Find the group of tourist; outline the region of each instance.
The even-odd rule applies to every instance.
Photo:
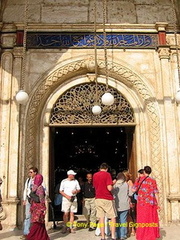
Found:
[[[101,240],[105,240],[106,235],[111,235],[112,240],[118,239],[122,240],[127,239],[130,234],[135,235],[137,240],[156,240],[159,236],[159,228],[158,211],[159,207],[158,192],[156,181],[150,176],[151,172],[151,168],[146,166],[138,171],[139,176],[134,183],[132,182],[131,175],[128,171],[124,171],[117,174],[117,176],[112,178],[112,174],[108,171],[109,167],[106,163],[102,163],[98,172],[94,173],[87,173],[86,178],[86,182],[79,182],[75,177],[77,173],[72,170],[67,171],[67,177],[60,182],[59,189],[59,193],[62,197],[61,211],[63,212],[63,222],[62,233],[76,233],[76,226],[74,219],[74,214],[77,213],[78,207],[78,202],[77,197],[80,192],[83,199],[83,214],[86,216],[87,222],[83,227],[89,227],[89,231],[95,231],[95,235],[101,235]],[[29,169],[29,177],[26,181],[25,185],[23,201],[25,208],[24,234],[22,238],[29,240],[50,240],[45,227],[45,213],[46,209],[45,204],[45,188],[42,175],[38,173],[38,169],[33,167]]]
[[[116,179],[112,179],[111,175],[108,171],[109,166],[105,163],[102,163],[99,171],[94,174],[88,173],[86,177],[88,181],[80,185],[79,183],[75,178],[76,173],[72,170],[67,171],[67,178],[62,181],[60,185],[60,194],[62,194],[62,210],[64,213],[63,219],[64,225],[62,229],[62,233],[70,232],[75,233],[76,224],[74,226],[74,215],[77,211],[77,199],[76,195],[81,191],[83,196],[84,208],[84,213],[87,219],[87,224],[89,227],[89,231],[96,230],[96,236],[99,230],[101,236],[101,240],[104,240],[109,233],[106,232],[106,226],[109,226],[111,237],[112,240],[117,239],[123,240],[128,238],[128,229],[131,228],[131,234],[136,235],[136,240],[156,240],[159,236],[159,228],[158,211],[159,207],[158,192],[156,181],[149,176],[151,173],[151,169],[148,165],[138,171],[139,175],[134,184],[132,183],[130,172],[126,171],[118,173]],[[135,194],[137,198],[137,203],[136,203]],[[129,222],[129,216],[131,220]]]

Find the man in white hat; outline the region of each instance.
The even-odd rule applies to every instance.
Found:
[[[60,188],[60,195],[61,193],[63,197],[62,200],[62,206],[61,211],[64,212],[63,218],[64,224],[64,226],[62,230],[62,233],[66,233],[67,231],[67,227],[69,227],[71,233],[75,233],[74,228],[73,230],[74,215],[77,211],[77,199],[76,195],[80,192],[80,187],[79,183],[75,178],[76,173],[72,170],[69,170],[67,173],[67,178],[61,181]],[[68,223],[68,221],[69,215],[70,213],[70,219]]]

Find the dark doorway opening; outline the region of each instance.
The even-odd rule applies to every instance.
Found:
[[[49,183],[50,191],[50,197],[53,201],[54,197],[54,192],[55,188],[59,182],[68,176],[66,174],[69,169],[72,169],[77,172],[76,179],[81,181],[85,181],[86,173],[89,172],[93,173],[98,171],[99,167],[102,162],[106,162],[111,168],[109,170],[112,174],[113,179],[118,172],[128,169],[132,148],[133,136],[134,130],[134,126],[118,127],[101,127],[50,127],[50,143],[51,147],[50,156],[50,185]],[[62,214],[59,207],[55,207],[55,220],[62,220]],[[81,206],[79,206],[78,214],[82,214]],[[50,213],[50,221],[52,217]]]

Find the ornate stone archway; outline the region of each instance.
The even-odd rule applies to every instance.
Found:
[[[86,74],[93,71],[93,67],[92,60],[83,59],[65,65],[57,69],[44,79],[40,83],[34,91],[31,98],[26,114],[25,137],[26,135],[25,144],[25,152],[26,164],[25,168],[27,168],[33,164],[39,165],[37,161],[35,163],[35,156],[39,156],[39,151],[37,143],[39,139],[39,128],[42,109],[48,98],[52,92],[62,84],[63,84],[69,79],[78,76]],[[143,105],[143,111],[147,114],[149,121],[149,135],[151,158],[151,166],[153,167],[153,171],[154,175],[157,179],[159,187],[163,192],[163,183],[162,164],[160,128],[160,120],[158,108],[156,100],[148,87],[140,76],[122,65],[115,63],[109,63],[108,66],[109,76],[123,83],[127,86],[135,91]],[[105,75],[105,62],[102,60],[98,60],[98,75]],[[163,204],[163,193],[160,197],[161,206]],[[163,211],[161,211],[161,215],[164,215]]]

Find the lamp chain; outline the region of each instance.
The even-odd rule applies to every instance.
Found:
[[[24,28],[23,43],[23,48],[22,63],[22,75],[21,88],[23,91],[24,87],[25,81],[26,63],[26,52],[27,36],[27,28],[28,12],[28,5],[29,1],[27,0],[26,0],[25,4],[24,17]]]
[[[96,86],[95,100],[97,105],[98,93],[98,84],[97,79],[98,75],[97,71],[98,73],[97,57],[97,31],[96,33],[97,25],[97,4],[96,0],[94,0],[94,42],[95,58],[95,88]]]
[[[175,5],[174,0],[172,0],[173,10],[173,19],[174,17],[173,21],[174,19],[173,24],[174,31],[175,43],[176,50],[177,64],[178,73],[179,85],[179,89],[180,87],[180,64],[179,53],[178,42],[177,31],[176,16]]]
[[[105,26],[107,19],[107,0],[103,0],[103,28],[104,44],[104,51],[105,63],[105,67],[106,83],[106,90],[108,90],[108,70],[107,55],[107,46],[106,41],[107,43],[106,36],[107,36],[106,33]]]

